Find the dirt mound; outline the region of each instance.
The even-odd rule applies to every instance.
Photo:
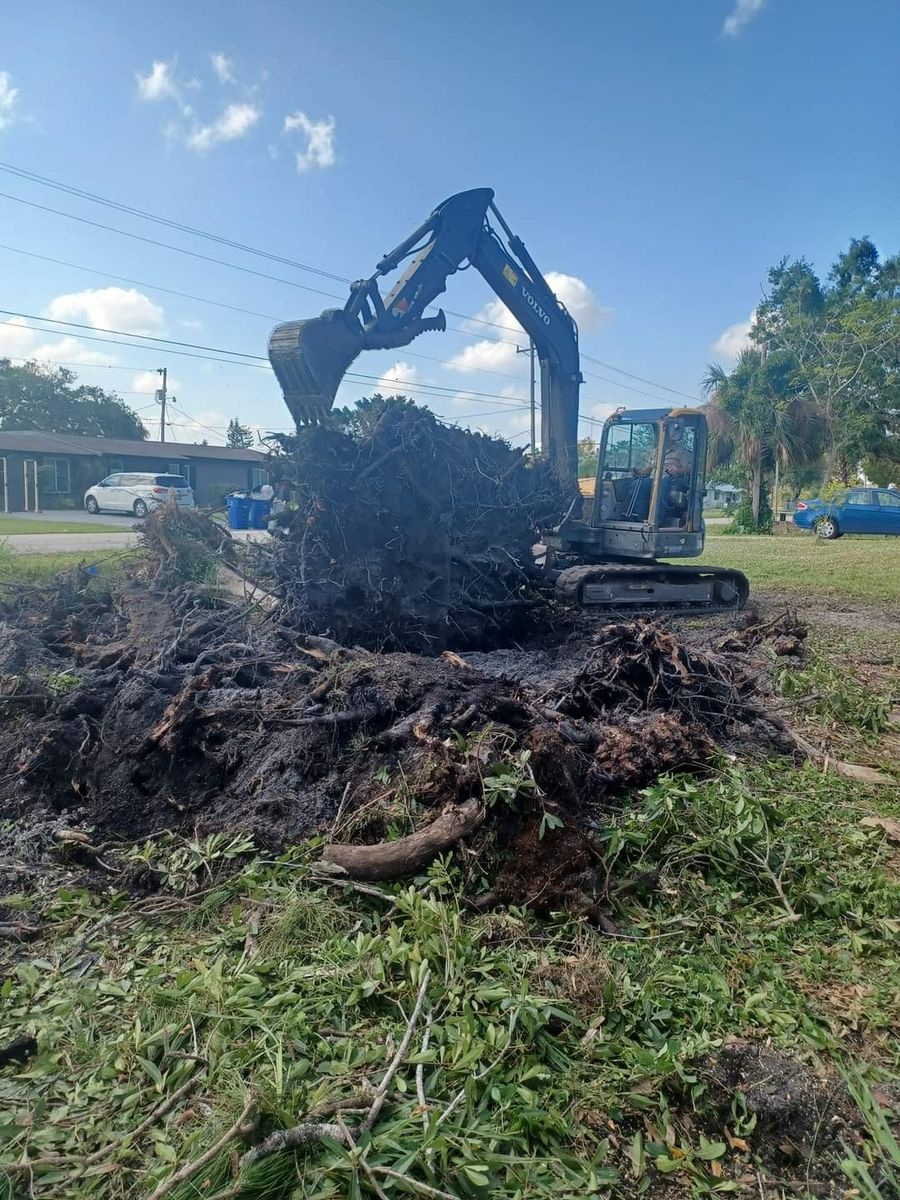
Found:
[[[858,1140],[857,1131],[862,1125],[861,1115],[842,1081],[822,1068],[817,1069],[794,1055],[761,1041],[747,1038],[733,1038],[704,1064],[701,1070],[725,1124],[733,1121],[736,1104],[753,1125],[751,1144],[761,1149],[768,1166],[789,1169],[797,1164],[808,1165],[814,1155],[819,1163],[843,1154],[843,1143],[855,1144]]]
[[[593,888],[587,877],[597,859],[590,837],[613,798],[668,771],[700,768],[735,731],[759,745],[781,745],[785,734],[760,706],[744,649],[738,654],[691,647],[649,620],[609,625],[558,653],[578,665],[563,672],[532,670],[526,682],[489,670],[491,655],[479,655],[480,670],[452,651],[436,657],[374,653],[303,633],[251,603],[202,608],[194,584],[155,590],[139,578],[109,596],[77,595],[22,607],[0,634],[0,646],[20,636],[25,656],[15,659],[16,674],[0,676],[0,698],[14,687],[30,697],[28,712],[13,710],[0,731],[0,817],[57,828],[59,815],[91,830],[94,842],[130,840],[174,827],[204,833],[222,830],[247,832],[269,847],[330,831],[337,841],[370,843],[426,829],[443,814],[476,803],[480,870],[496,880],[496,898],[545,906]],[[537,664],[547,665],[549,650],[536,651]]]
[[[534,633],[547,609],[540,576],[530,551],[541,529],[560,520],[566,507],[562,490],[552,471],[543,463],[534,464],[503,440],[440,424],[429,411],[412,406],[388,405],[368,431],[355,437],[326,427],[311,427],[301,431],[291,445],[290,473],[300,508],[285,520],[275,548],[274,569],[286,599],[291,622],[299,629],[378,650],[410,650],[422,653],[506,645]]]

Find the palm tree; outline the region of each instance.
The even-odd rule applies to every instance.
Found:
[[[742,351],[734,368],[728,373],[718,364],[709,365],[702,385],[710,400],[707,411],[713,460],[718,466],[736,460],[749,474],[751,485],[751,500],[754,525],[759,527],[764,474],[777,460],[782,467],[797,466],[812,461],[821,454],[822,424],[816,405],[797,382],[793,363],[789,356],[780,352],[767,354],[764,348],[749,348]]]

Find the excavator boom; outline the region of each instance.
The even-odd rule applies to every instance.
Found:
[[[577,463],[578,398],[580,379],[577,325],[547,283],[522,242],[512,232],[495,206],[493,189],[481,188],[455,194],[438,206],[408,238],[378,262],[374,275],[353,284],[345,308],[326,310],[319,317],[277,325],[269,340],[269,357],[289,409],[298,425],[320,422],[331,409],[342,378],[358,354],[367,349],[394,349],[407,345],[423,332],[447,328],[443,311],[427,317],[425,311],[446,288],[447,279],[466,264],[474,266],[534,341],[541,367],[542,415],[542,447],[562,479],[574,489]],[[410,256],[413,260],[388,294],[382,297],[377,280],[397,269]],[[489,221],[492,213],[506,238],[505,243]]]
[[[277,325],[269,340],[269,357],[296,425],[313,424],[326,418],[347,369],[364,349],[394,349],[407,345],[423,332],[447,328],[443,310],[428,316],[426,311],[446,288],[448,277],[467,266],[474,266],[533,342],[541,366],[541,448],[573,502],[560,526],[543,534],[546,567],[552,563],[558,596],[565,602],[611,609],[717,611],[744,605],[748,581],[737,571],[669,565],[659,558],[697,557],[704,547],[702,507],[707,421],[702,413],[613,414],[603,429],[597,506],[589,523],[577,518],[577,433],[581,376],[577,325],[497,208],[491,188],[460,192],[440,204],[412,234],[378,262],[374,275],[353,284],[345,307],[324,311],[319,317]],[[668,443],[669,429],[688,425],[695,430],[693,462],[672,479],[674,453]],[[409,259],[409,266],[384,298],[377,282]],[[632,447],[640,446],[653,429],[652,460],[631,462]]]

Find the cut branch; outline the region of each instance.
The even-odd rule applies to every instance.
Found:
[[[470,800],[461,805],[445,809],[430,825],[408,836],[395,841],[363,846],[329,844],[324,847],[321,857],[343,868],[351,878],[376,881],[394,879],[413,874],[431,861],[439,854],[449,849],[477,828],[484,819],[484,811],[478,800]]]

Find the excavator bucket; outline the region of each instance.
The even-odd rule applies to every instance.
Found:
[[[348,318],[343,310],[325,310],[320,317],[277,325],[271,334],[268,345],[269,359],[282,390],[286,404],[298,426],[319,423],[332,408],[337,390],[346,371],[364,346],[364,336],[358,322]]]

